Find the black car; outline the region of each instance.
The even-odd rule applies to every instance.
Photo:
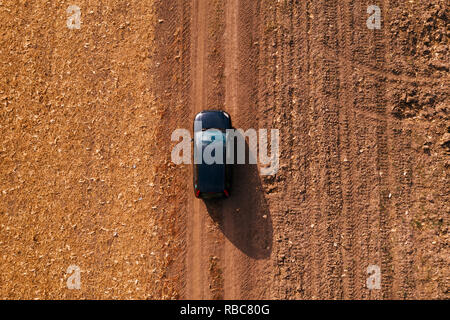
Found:
[[[196,197],[205,199],[211,198],[230,197],[232,171],[232,165],[226,163],[226,152],[227,138],[226,129],[232,129],[231,119],[228,113],[220,110],[207,110],[197,114],[194,120],[194,175],[194,193]],[[210,144],[219,136],[223,139],[223,159],[222,163],[216,163],[208,164],[203,157],[199,160],[195,161],[195,154],[203,153],[205,149]]]

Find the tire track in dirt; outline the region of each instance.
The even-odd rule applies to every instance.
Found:
[[[224,39],[225,43],[225,106],[235,124],[238,117],[239,108],[238,103],[238,70],[239,64],[238,55],[239,49],[238,30],[239,22],[238,18],[239,0],[226,1],[225,8],[225,35]],[[234,245],[229,241],[225,241],[224,246],[225,263],[224,276],[224,283],[225,299],[238,299],[242,296],[240,287],[238,283],[245,285],[242,281],[246,281],[247,271],[242,269],[243,265],[242,263],[245,258],[240,252],[236,252]],[[233,225],[232,215],[237,213],[224,209],[223,212],[223,220],[225,232],[230,233],[235,233]]]
[[[340,154],[341,150],[340,145],[339,123],[341,83],[339,77],[339,60],[340,52],[338,40],[338,33],[337,22],[338,18],[337,1],[325,1],[323,9],[326,28],[323,41],[323,50],[326,50],[327,44],[332,44],[334,50],[331,56],[324,53],[324,84],[323,82],[324,104],[325,108],[324,113],[324,125],[323,138],[327,140],[325,169],[324,186],[323,190],[326,197],[323,201],[327,203],[325,207],[326,223],[323,237],[328,240],[326,243],[327,247],[325,263],[326,277],[327,281],[326,286],[326,291],[321,295],[326,298],[337,299],[342,298],[342,262],[341,252],[338,248],[341,246],[342,214],[342,191]]]
[[[351,119],[354,129],[354,147],[350,161],[354,162],[355,170],[352,174],[355,181],[354,196],[356,199],[356,203],[353,214],[358,213],[358,217],[356,223],[355,242],[356,246],[354,250],[357,261],[355,271],[355,284],[357,297],[364,298],[366,293],[364,289],[366,277],[365,269],[369,262],[367,245],[368,223],[368,202],[368,189],[367,172],[365,166],[368,160],[366,157],[367,153],[362,153],[367,134],[365,129],[360,127],[360,122],[367,110],[361,110],[361,112],[352,115]],[[356,1],[354,9],[354,19],[360,23],[355,23],[355,31],[353,39],[355,46],[351,55],[356,58],[360,55],[366,57],[366,53],[361,53],[361,43],[366,40],[360,36],[363,31],[364,26],[361,25],[362,19],[358,19],[358,13],[364,12],[364,6],[361,2]],[[362,103],[358,100],[357,91],[359,83],[355,82],[360,80],[359,75],[356,71],[352,81],[354,102],[352,107],[359,110]]]
[[[351,117],[354,107],[354,100],[351,94],[352,85],[353,69],[350,62],[353,55],[352,48],[354,44],[352,35],[354,27],[354,20],[353,16],[354,6],[354,0],[347,0],[343,5],[341,1],[338,8],[340,19],[337,20],[340,36],[339,40],[342,51],[339,55],[339,65],[346,70],[340,72],[341,94],[342,110],[339,115],[340,131],[342,150],[340,160],[342,164],[341,168],[343,201],[342,224],[343,224],[341,237],[342,241],[341,247],[343,268],[342,271],[343,299],[354,299],[360,290],[355,285],[355,273],[359,262],[354,250],[355,246],[355,226],[356,220],[354,214],[354,190],[355,168],[353,158],[357,153],[352,142],[354,126]]]
[[[389,193],[391,172],[390,163],[390,159],[392,155],[389,149],[390,139],[389,129],[392,124],[389,117],[387,105],[386,93],[388,90],[388,85],[384,77],[380,76],[378,78],[380,82],[377,93],[378,108],[377,113],[385,115],[385,119],[379,119],[377,129],[377,170],[379,173],[379,182],[380,186],[379,195],[379,229],[380,227],[379,254],[382,281],[381,286],[381,294],[380,298],[388,299],[392,297],[392,279],[393,275],[392,254],[392,248],[390,238],[390,231],[392,227],[392,219],[390,215],[390,204]],[[388,0],[383,0],[381,9],[385,12],[383,22],[384,28],[382,32],[376,32],[376,47],[377,51],[376,66],[382,70],[387,70],[386,52],[389,50],[389,42],[387,36],[386,28],[388,24],[387,18],[389,10],[387,7]]]
[[[329,57],[328,41],[336,38],[336,28],[328,22],[337,16],[336,4],[322,2],[316,3],[306,2],[301,4],[291,1],[285,1],[267,9],[275,12],[274,19],[265,23],[270,31],[272,25],[276,25],[269,55],[272,57],[272,69],[268,69],[268,79],[273,73],[273,103],[276,120],[275,125],[281,130],[282,144],[280,175],[276,180],[280,185],[279,213],[274,217],[277,242],[274,257],[274,263],[277,269],[276,298],[286,299],[295,297],[314,298],[324,297],[331,298],[338,298],[342,295],[340,282],[341,268],[341,258],[338,250],[341,226],[339,217],[342,198],[340,187],[338,128],[338,93],[339,83],[337,63],[332,61],[337,54],[336,44],[334,53]],[[322,35],[315,38],[311,35]],[[270,100],[268,108],[272,108]]]
[[[308,33],[321,35],[311,39],[311,65],[308,74],[311,79],[311,85],[310,90],[315,98],[312,102],[309,120],[312,124],[308,132],[313,146],[312,150],[318,150],[313,154],[308,155],[313,158],[318,157],[311,163],[312,177],[312,185],[319,185],[324,192],[318,193],[312,186],[311,193],[307,192],[306,200],[308,204],[304,213],[312,212],[313,218],[307,228],[312,229],[313,234],[310,245],[312,256],[312,269],[311,298],[316,298],[324,295],[328,298],[339,296],[339,292],[332,291],[341,287],[333,282],[341,280],[338,276],[340,260],[336,247],[339,241],[336,237],[340,228],[336,218],[339,214],[340,184],[338,156],[338,143],[332,139],[338,139],[337,131],[338,127],[336,103],[339,85],[339,81],[337,77],[337,66],[329,56],[324,44],[335,38],[334,26],[328,22],[336,15],[336,8],[334,3],[327,3],[321,2],[310,5],[306,13],[309,18],[315,21]],[[326,30],[319,30],[322,26]],[[299,182],[293,180],[294,184]],[[299,196],[291,195],[295,198]]]
[[[388,123],[387,118],[376,122],[376,148],[377,152],[376,169],[378,173],[378,182],[379,187],[378,194],[378,225],[379,229],[377,233],[378,239],[378,261],[383,278],[381,292],[377,290],[372,290],[371,298],[389,298],[391,295],[391,288],[392,284],[390,277],[392,270],[391,249],[389,239],[390,222],[389,215],[389,188],[387,178],[389,174]],[[386,69],[386,46],[388,42],[383,31],[374,30],[374,46],[375,64],[377,69],[382,70]],[[377,82],[375,97],[377,105],[376,113],[386,116],[386,84],[385,77],[375,75]],[[380,9],[386,12],[385,4],[383,3]],[[386,26],[386,19],[383,19],[383,22]]]
[[[212,109],[226,110],[226,89],[225,66],[225,48],[226,44],[225,37],[226,26],[225,9],[226,5],[223,1],[215,0],[208,3],[208,62],[207,66],[208,74],[208,91],[207,108]],[[228,260],[225,250],[225,233],[224,221],[225,217],[224,208],[225,201],[220,201],[212,205],[205,202],[206,207],[205,214],[210,216],[207,218],[208,224],[209,257],[210,263],[208,267],[209,271],[209,287],[212,299],[224,299],[225,295],[225,265]]]
[[[416,294],[415,289],[416,285],[414,276],[416,272],[414,265],[414,258],[415,248],[413,247],[414,237],[412,226],[411,209],[412,197],[412,180],[413,172],[412,165],[411,130],[404,126],[402,122],[397,122],[395,127],[389,130],[389,135],[393,141],[389,151],[393,155],[389,162],[391,165],[389,169],[390,185],[392,190],[389,194],[393,198],[389,208],[392,221],[389,230],[391,233],[391,242],[394,243],[394,254],[391,258],[393,265],[388,274],[392,291],[389,297],[399,299],[414,299]],[[384,0],[383,4],[386,13],[385,17],[390,17],[388,13],[400,4],[396,1]],[[389,18],[385,19],[385,35],[387,40],[389,22]],[[386,108],[385,113],[387,113],[389,108]],[[385,286],[385,282],[383,282],[383,290]],[[386,42],[388,47],[390,42]],[[382,272],[388,271],[382,269]]]
[[[360,74],[358,69],[354,67],[352,62],[361,56],[368,64],[373,58],[373,49],[367,29],[361,16],[367,9],[366,3],[357,2],[347,3],[342,7],[347,8],[348,18],[354,20],[354,33],[348,37],[351,45],[348,49],[344,49],[346,54],[350,56],[352,60],[342,59],[342,63],[350,70],[342,70],[350,89],[350,99],[347,114],[348,123],[351,130],[350,153],[347,160],[351,169],[348,173],[352,191],[353,215],[358,215],[353,224],[354,229],[353,254],[354,259],[352,275],[352,284],[354,288],[354,298],[367,298],[369,292],[365,290],[367,277],[366,268],[373,263],[379,265],[378,261],[374,261],[374,257],[378,255],[377,217],[379,217],[379,210],[376,204],[377,196],[374,191],[378,188],[378,175],[376,171],[376,140],[375,126],[377,122],[367,118],[367,114],[373,115],[378,114],[375,108],[371,108],[377,94],[375,88],[377,84],[373,79],[368,77],[364,74]],[[358,87],[362,87],[365,83],[367,80],[371,85],[357,91]],[[366,90],[363,99],[359,98],[361,90]],[[348,27],[349,22],[344,20],[342,24],[343,28]]]
[[[311,128],[308,114],[312,98],[310,94],[311,86],[309,75],[311,71],[310,43],[310,39],[309,35],[311,27],[311,20],[309,16],[310,4],[304,0],[301,5],[294,8],[293,20],[294,28],[294,53],[299,53],[298,57],[294,55],[294,59],[300,62],[299,66],[294,73],[294,80],[295,88],[292,103],[299,105],[297,117],[294,122],[297,134],[294,138],[296,145],[302,143],[299,153],[298,163],[300,174],[297,180],[301,181],[299,189],[295,190],[294,199],[298,199],[299,205],[301,209],[297,216],[297,229],[302,231],[297,240],[300,245],[299,254],[295,256],[296,263],[300,264],[299,271],[298,287],[296,289],[295,299],[306,299],[311,298],[311,262],[311,255],[310,244],[312,244],[310,231],[311,221],[309,212],[310,208],[306,201],[311,182],[310,162],[311,144],[309,132]]]
[[[278,213],[275,217],[277,241],[275,253],[273,257],[276,268],[276,299],[302,299],[311,297],[311,264],[316,242],[311,239],[310,235],[311,225],[310,210],[318,207],[309,201],[308,194],[311,183],[310,170],[310,120],[309,109],[311,104],[310,89],[310,42],[309,38],[310,22],[308,11],[310,5],[306,2],[299,3],[292,1],[279,2],[275,10],[276,14],[273,24],[277,25],[273,43],[268,45],[273,48],[275,80],[274,98],[275,102],[275,118],[272,126],[280,129],[282,140],[281,157],[280,162],[281,166],[279,175],[274,179],[268,179],[282,184],[277,188],[280,192],[277,209]],[[270,21],[265,25],[271,27]]]
[[[281,156],[280,163],[283,164],[279,170],[279,174],[282,178],[283,184],[278,185],[281,195],[277,200],[277,213],[274,218],[275,224],[275,233],[277,236],[277,240],[275,252],[273,259],[277,271],[276,298],[281,298],[285,297],[287,292],[290,292],[290,280],[292,276],[290,269],[290,262],[285,259],[290,256],[288,243],[293,241],[291,229],[286,228],[283,234],[282,228],[290,223],[296,212],[291,213],[292,203],[293,199],[288,197],[290,179],[288,169],[292,161],[290,156],[292,151],[292,133],[289,129],[292,125],[292,118],[289,116],[292,106],[286,98],[287,94],[288,79],[292,80],[292,71],[289,66],[292,56],[287,47],[289,39],[292,34],[290,27],[289,7],[284,3],[276,3],[273,8],[268,7],[268,12],[273,11],[273,20],[270,20],[265,24],[266,32],[273,35],[273,39],[267,39],[270,41],[267,45],[272,48],[271,55],[273,59],[273,70],[268,73],[273,72],[274,81],[268,85],[273,86],[273,105],[267,106],[274,109],[268,114],[274,114],[274,118],[266,122],[266,127],[275,127],[279,129],[282,138],[280,147],[281,151]],[[284,206],[279,204],[284,202]]]
[[[291,204],[286,202],[287,197],[283,196],[287,193],[289,177],[287,171],[288,167],[287,162],[291,160],[289,154],[292,150],[291,146],[292,140],[287,121],[291,121],[289,117],[291,105],[283,105],[286,93],[287,84],[284,78],[285,67],[292,58],[286,50],[286,45],[289,40],[283,39],[281,35],[284,31],[289,39],[289,35],[289,17],[282,12],[280,8],[283,3],[261,3],[261,11],[263,15],[259,39],[260,52],[259,61],[260,75],[259,108],[261,116],[259,126],[265,128],[276,128],[280,130],[280,162],[281,166],[276,176],[264,177],[263,182],[266,192],[272,199],[271,204],[273,215],[275,240],[272,256],[272,264],[275,269],[275,278],[272,282],[271,297],[282,300],[290,290],[290,279],[295,277],[294,272],[290,273],[290,263],[285,259],[288,255],[288,245],[292,234],[289,229],[282,229],[288,224],[290,219],[293,215],[288,215]],[[283,22],[285,18],[288,22]]]
[[[287,143],[284,149],[286,159],[282,165],[288,164],[289,171],[283,194],[285,198],[281,201],[287,204],[285,224],[292,227],[285,234],[288,238],[284,245],[283,251],[277,262],[286,266],[289,273],[281,279],[280,288],[280,298],[287,299],[304,299],[305,279],[309,276],[305,272],[305,247],[303,241],[307,233],[308,228],[301,213],[307,210],[304,206],[305,193],[307,186],[308,149],[299,148],[298,141],[304,141],[308,136],[308,122],[305,115],[307,111],[306,104],[301,102],[309,93],[305,84],[308,80],[302,75],[308,64],[306,57],[308,53],[301,44],[306,42],[307,37],[303,30],[301,13],[302,7],[291,1],[286,3],[286,7],[282,9],[281,25],[287,34],[282,40],[282,65],[287,77],[283,80],[285,84],[282,90],[285,105],[284,110],[289,117],[285,124],[291,131],[283,135]]]
[[[364,166],[371,171],[364,170],[361,178],[372,186],[372,191],[363,186],[361,195],[369,205],[364,210],[364,222],[367,226],[367,233],[360,233],[362,241],[367,245],[361,247],[364,257],[358,271],[359,279],[357,286],[366,289],[361,292],[360,297],[375,299],[391,297],[393,267],[392,262],[392,250],[389,237],[392,221],[389,211],[390,202],[389,197],[390,162],[389,141],[389,125],[395,125],[396,121],[387,113],[386,100],[387,85],[386,76],[377,73],[367,72],[361,73],[361,69],[356,66],[353,87],[355,88],[354,97],[363,92],[367,93],[363,99],[356,98],[357,113],[354,118],[357,131],[362,132],[357,151],[361,158],[360,166]],[[359,26],[357,27],[356,50],[353,55],[356,62],[362,59],[364,65],[374,65],[376,70],[387,70],[386,53],[388,40],[383,30],[372,30]],[[382,285],[381,290],[369,290],[365,282],[368,276],[365,269],[372,264],[378,265],[381,269]],[[365,10],[371,3],[367,1],[357,5],[353,11],[356,15]],[[381,6],[382,12],[387,12],[384,2]],[[386,17],[382,22],[386,25]],[[365,129],[360,125],[365,124]]]
[[[411,150],[411,130],[407,127],[393,130],[393,141],[392,152],[397,155],[393,160],[393,177],[395,182],[392,195],[393,197],[393,214],[395,218],[394,232],[393,235],[396,246],[394,261],[395,270],[393,281],[393,297],[397,299],[415,299],[414,261],[413,232],[412,228],[411,207],[410,209],[412,186],[412,177],[411,152],[403,152],[403,150]]]
[[[207,276],[205,272],[206,266],[203,258],[204,254],[204,242],[205,218],[204,211],[201,210],[199,201],[191,194],[188,206],[187,233],[188,238],[187,245],[186,270],[186,298],[191,299],[201,299],[205,297],[204,283]],[[206,76],[205,71],[206,66],[207,16],[207,12],[206,1],[194,1],[192,13],[193,17],[192,28],[192,35],[191,70],[193,70],[192,87],[192,97],[193,111],[191,119],[199,112],[205,108],[206,98],[206,84],[205,80]],[[192,178],[189,182],[188,191],[192,188],[191,184]]]
[[[270,263],[269,256],[272,245],[272,231],[270,213],[262,188],[257,165],[251,164],[234,166],[234,186],[231,198],[223,202],[224,233],[226,238],[224,250],[225,270],[225,297],[231,299],[260,299],[267,298],[270,288],[267,284],[270,279],[269,267]],[[258,91],[257,82],[255,77],[258,73],[257,59],[259,52],[259,47],[254,41],[258,38],[259,26],[259,3],[235,0],[226,3],[225,8],[225,101],[225,109],[229,111],[235,127],[245,130],[251,128],[258,129],[259,107],[257,103]]]
[[[178,26],[174,34],[177,41],[178,51],[174,58],[179,61],[180,65],[179,74],[181,81],[181,86],[177,98],[183,113],[179,115],[183,122],[183,126],[189,128],[191,124],[191,76],[191,18],[192,10],[190,2],[179,0],[171,10],[166,11],[177,14],[172,16],[171,22]],[[176,227],[177,240],[179,244],[180,250],[174,260],[174,265],[170,270],[172,278],[177,279],[178,289],[178,298],[182,298],[186,297],[186,280],[187,238],[187,226],[189,209],[189,192],[182,200],[186,207],[184,210],[179,210]],[[191,188],[191,180],[188,179],[188,183],[187,187]],[[191,168],[187,167],[184,172]]]
[[[310,227],[312,234],[311,245],[312,257],[311,261],[312,265],[311,274],[312,272],[312,281],[311,285],[312,293],[311,299],[317,299],[322,296],[323,288],[323,283],[327,281],[322,273],[324,266],[324,260],[323,233],[321,223],[323,220],[323,207],[321,193],[323,186],[322,178],[323,158],[323,152],[324,148],[321,139],[322,135],[321,132],[323,124],[320,123],[323,116],[322,103],[318,97],[321,94],[320,89],[320,77],[318,74],[322,67],[323,51],[321,55],[322,46],[316,38],[311,36],[311,68],[310,72],[311,86],[311,93],[314,97],[311,107],[309,111],[311,126],[309,133],[311,140],[312,150],[318,150],[310,155],[311,159],[312,183],[311,193],[308,196],[310,204],[312,219]],[[310,10],[310,15],[314,21],[311,24],[311,35],[322,35],[322,30],[320,30],[320,25],[324,21],[316,21],[319,15],[321,10],[316,4],[311,3]]]
[[[203,201],[196,198],[191,193],[189,212],[191,216],[188,226],[191,235],[187,242],[189,250],[186,262],[187,267],[186,271],[190,289],[186,291],[186,297],[190,299],[223,299],[224,294],[223,262],[224,258],[224,236],[221,231],[223,227],[223,203],[219,201]],[[192,80],[193,84],[192,96],[193,110],[191,120],[198,112],[209,109],[223,109],[225,95],[224,70],[223,30],[224,26],[223,3],[219,1],[196,1],[193,6],[192,49],[192,64],[193,76]],[[191,184],[187,188],[192,189]]]
[[[169,166],[173,171],[175,166],[171,166],[170,152],[170,145],[166,142],[171,140],[171,135],[174,130],[180,128],[189,128],[191,124],[190,103],[191,89],[190,33],[191,21],[191,8],[189,2],[179,0],[173,3],[161,0],[154,4],[157,16],[155,41],[157,41],[155,52],[148,53],[155,56],[156,63],[151,65],[150,70],[154,85],[155,95],[158,101],[163,107],[163,123],[158,129],[156,146],[151,150],[160,163],[159,170],[155,175],[157,184],[160,189],[165,182],[172,184],[169,191],[159,195],[158,209],[165,213],[169,210],[173,210],[175,214],[171,221],[171,229],[164,232],[173,237],[171,241],[177,249],[164,273],[165,277],[172,283],[176,285],[176,298],[183,298],[186,294],[186,284],[187,234],[188,209],[186,207],[189,201],[189,195],[184,187],[191,168],[184,165],[175,168],[177,173],[170,180],[164,174],[164,167],[170,162]],[[172,117],[175,112],[178,117]]]

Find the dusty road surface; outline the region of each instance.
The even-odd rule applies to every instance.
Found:
[[[238,166],[235,171],[233,197],[221,202],[198,201],[190,191],[187,201],[184,283],[181,292],[183,298],[298,299],[362,299],[448,297],[449,256],[447,231],[449,206],[448,171],[448,101],[448,39],[444,35],[448,30],[444,22],[449,10],[442,1],[427,5],[413,1],[412,8],[399,1],[384,1],[378,5],[382,11],[382,29],[370,30],[367,26],[369,1],[279,1],[269,2],[232,0],[228,1],[195,1],[185,9],[191,12],[190,39],[190,117],[186,125],[190,126],[195,113],[205,109],[224,109],[231,115],[235,128],[278,128],[281,132],[281,170],[274,176],[260,177],[257,165]],[[381,281],[378,289],[368,286],[369,266],[380,269]],[[193,187],[188,179],[187,191]]]
[[[140,1],[80,1],[81,29],[66,28],[68,2],[1,2],[0,7],[0,298],[21,298],[253,299],[449,299],[450,259],[448,231],[450,206],[449,54],[449,9],[446,1],[355,0],[279,1],[210,0],[176,1],[155,0],[144,6]],[[262,176],[259,163],[235,166],[231,198],[221,201],[204,201],[194,198],[191,165],[175,165],[171,160],[172,132],[178,128],[192,129],[194,115],[204,109],[224,109],[230,114],[236,129],[280,129],[280,169],[274,176]],[[381,29],[369,29],[366,23],[371,4],[380,7]],[[69,265],[81,269],[81,289],[68,289]]]

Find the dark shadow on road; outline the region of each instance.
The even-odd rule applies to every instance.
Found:
[[[268,205],[264,195],[264,191],[261,184],[258,168],[256,164],[248,164],[248,145],[246,142],[246,164],[233,164],[233,184],[230,198],[226,199],[204,200],[208,213],[229,240],[233,244],[246,255],[255,259],[263,259],[269,257],[272,251],[273,231],[273,227]]]

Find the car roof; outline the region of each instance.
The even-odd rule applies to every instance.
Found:
[[[208,164],[203,163],[201,164],[196,164],[198,170],[197,189],[203,192],[222,192],[225,188],[225,164],[212,164],[208,165]]]
[[[222,192],[225,187],[225,164],[216,164],[218,163],[209,164],[205,163],[205,161],[202,156],[202,162],[198,164],[195,164],[197,173],[197,189],[203,192]],[[208,139],[204,140],[201,137],[208,134],[208,131],[204,131],[200,132],[196,132],[195,139],[202,139],[196,143],[195,142],[194,148],[200,148],[203,156],[206,147],[210,144],[212,140]],[[223,155],[224,157],[223,162],[225,162],[226,149],[226,145],[224,142],[223,147]]]
[[[222,129],[231,129],[231,121],[228,114],[221,110],[207,110],[199,113],[195,117],[194,121],[201,121],[203,129],[215,128]]]

